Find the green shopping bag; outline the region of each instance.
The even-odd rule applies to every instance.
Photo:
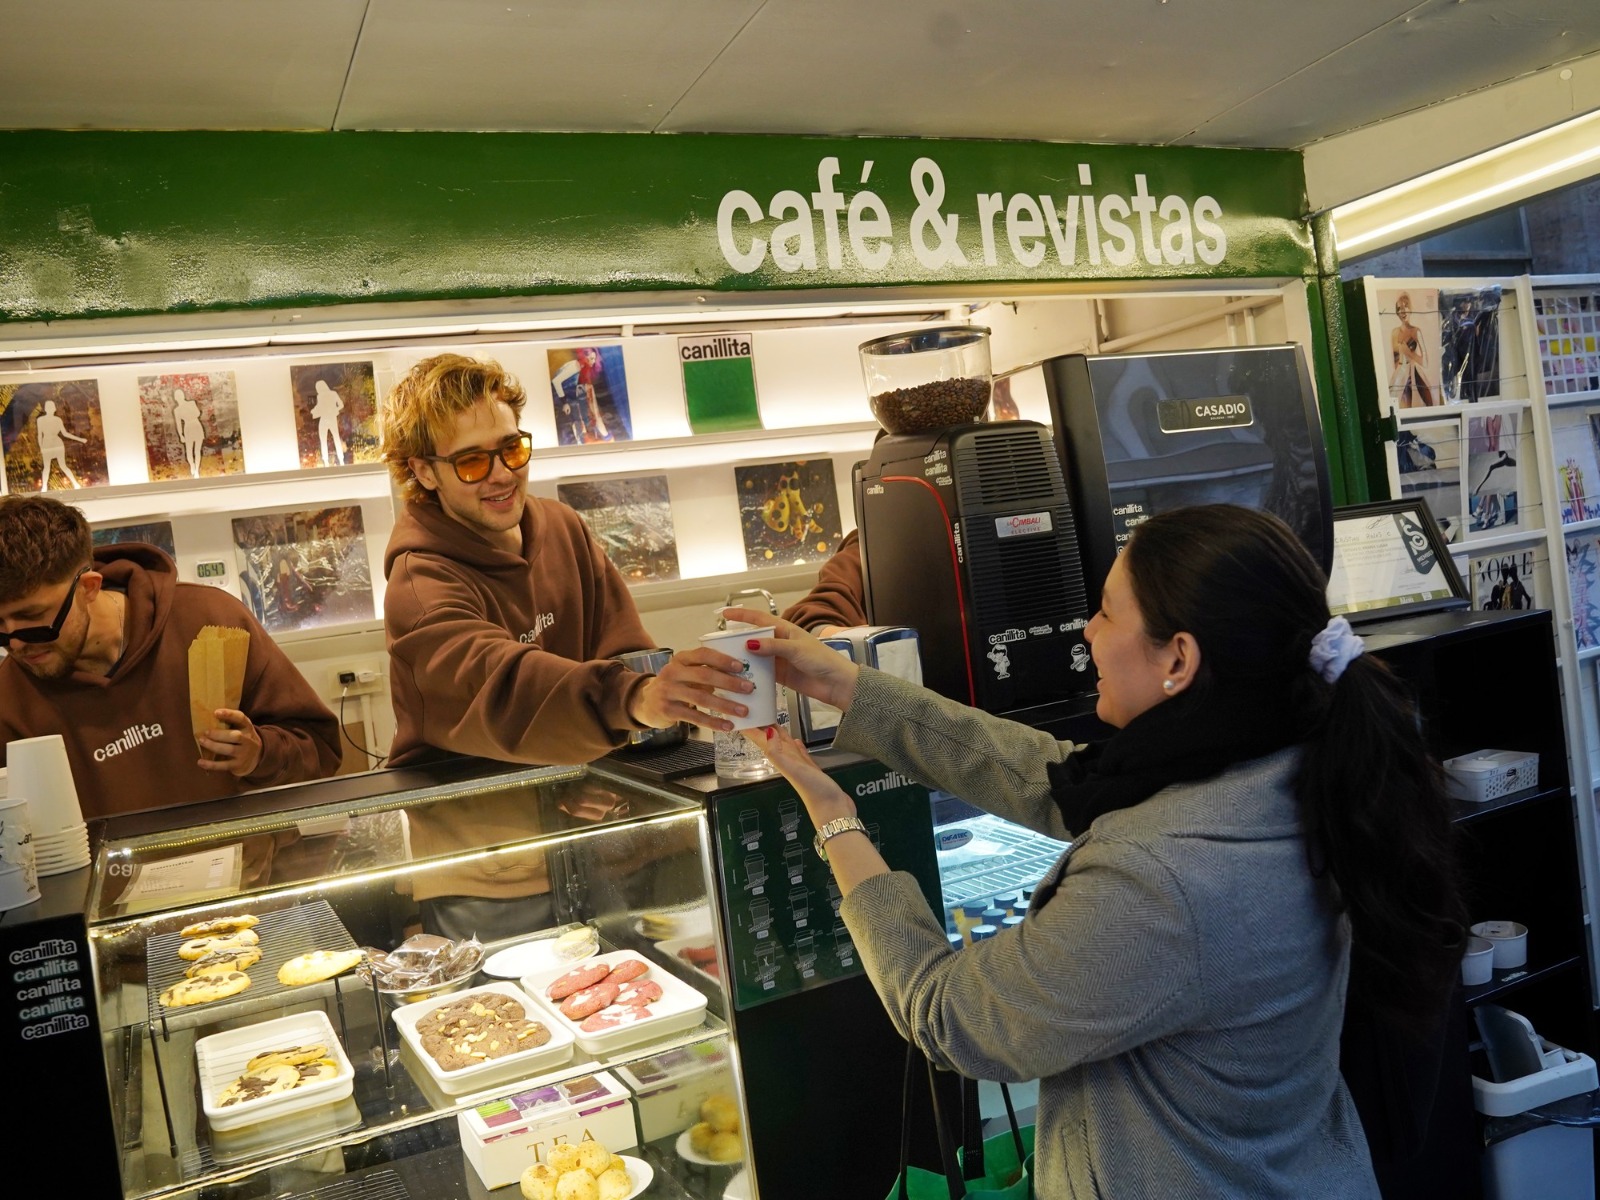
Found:
[[[962,1080],[961,1146],[940,1102],[934,1066],[909,1044],[904,1082],[900,1174],[886,1200],[1033,1200],[1031,1173],[1024,1169],[1023,1160],[1031,1158],[1034,1127],[1019,1128],[1007,1088],[1000,1084],[1011,1128],[986,1140],[980,1140],[976,1081]],[[912,1087],[918,1060],[925,1064],[944,1172],[909,1165]]]

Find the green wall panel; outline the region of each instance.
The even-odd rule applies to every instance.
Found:
[[[0,321],[353,302],[676,289],[737,291],[935,284],[1307,276],[1315,271],[1300,156],[1290,152],[989,142],[694,135],[0,131]]]

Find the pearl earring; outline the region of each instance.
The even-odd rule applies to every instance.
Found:
[[[1169,693],[1173,691],[1176,685],[1174,680],[1170,679],[1165,679],[1162,684],[1163,690]]]

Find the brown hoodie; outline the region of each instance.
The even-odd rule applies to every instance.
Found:
[[[334,775],[341,761],[337,721],[289,660],[238,600],[210,586],[178,583],[173,562],[159,549],[139,543],[96,548],[93,558],[107,588],[126,592],[124,653],[109,677],[78,672],[60,680],[38,680],[10,658],[0,662],[0,742],[54,733],[62,734],[84,815],[91,818],[227,797],[246,790]],[[254,721],[262,741],[262,757],[254,773],[244,778],[201,769],[189,711],[188,647],[206,624],[245,628],[251,635],[240,709]]]
[[[825,624],[848,628],[869,623],[864,609],[865,589],[859,544],[858,531],[852,530],[819,569],[817,584],[810,592],[783,612],[782,617],[810,631]]]
[[[386,554],[385,618],[396,729],[389,762],[397,766],[425,758],[431,749],[533,764],[587,763],[624,744],[627,733],[642,727],[628,715],[628,705],[647,678],[610,659],[622,652],[653,647],[624,582],[574,510],[554,502],[529,495],[521,523],[523,553],[499,549],[431,503],[407,503],[394,528]]]

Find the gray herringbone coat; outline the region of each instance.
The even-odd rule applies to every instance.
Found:
[[[1325,887],[1310,876],[1292,788],[1295,752],[1288,749],[1198,784],[1173,785],[1141,804],[1098,818],[1042,881],[1023,925],[954,954],[912,876],[899,872],[869,879],[846,897],[841,913],[895,1025],[935,1062],[974,1077],[1011,1081],[1040,1078],[1035,1175],[1040,1198],[1365,1198],[1378,1196],[1362,1128],[1337,1066],[1349,957],[1349,925],[1329,908]],[[1051,837],[1069,838],[1049,793],[1045,767],[1074,749],[1044,734],[958,705],[889,676],[865,670],[836,742]]]

